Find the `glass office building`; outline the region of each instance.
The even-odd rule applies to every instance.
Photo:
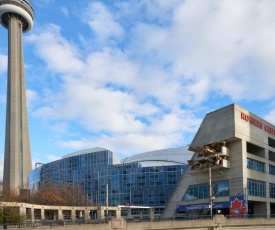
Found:
[[[164,208],[186,168],[186,160],[190,158],[186,147],[180,147],[182,148],[154,151],[129,157],[121,161],[116,155],[107,149],[99,148],[89,149],[66,155],[62,159],[39,166],[30,172],[29,177],[29,185],[31,190],[35,190],[40,186],[44,184],[51,183],[56,184],[60,182],[64,182],[71,185],[81,185],[84,189],[92,203],[97,206],[106,206],[106,188],[108,188],[108,202],[109,206],[125,205],[126,204]],[[177,161],[172,159],[177,157]]]

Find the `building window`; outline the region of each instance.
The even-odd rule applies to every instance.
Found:
[[[268,140],[268,145],[273,148],[275,148],[275,140],[269,137]]]
[[[253,170],[261,172],[265,172],[265,163],[249,158],[247,158],[247,168]]]
[[[265,197],[265,182],[260,181],[251,179],[247,179],[248,189],[248,195],[261,197]]]
[[[270,197],[271,198],[275,198],[275,184],[270,183],[269,185]]]
[[[265,149],[261,147],[255,145],[251,143],[247,142],[247,152],[251,154],[255,155],[259,157],[265,158]]]
[[[274,175],[275,175],[275,166],[271,165],[269,165],[269,174]]]
[[[274,161],[275,163],[275,152],[271,151],[269,151],[269,159],[270,161]]]
[[[215,182],[213,185],[213,195],[217,197],[228,196],[229,196],[229,182],[228,180],[226,181]]]
[[[189,186],[187,191],[183,198],[183,200],[192,200],[209,198],[209,184],[199,184],[197,185],[191,185]],[[227,180],[225,181],[214,182],[212,183],[213,195],[216,197],[229,196],[229,181]]]

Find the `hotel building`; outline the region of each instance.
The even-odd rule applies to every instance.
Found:
[[[235,104],[233,104],[207,114],[201,124],[189,148],[195,153],[189,163],[189,165],[167,205],[163,213],[162,217],[166,218],[171,217],[185,217],[203,215],[213,215],[216,213],[233,216],[253,216],[270,217],[275,214],[275,126],[254,114]]]

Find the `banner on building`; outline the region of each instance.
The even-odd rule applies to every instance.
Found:
[[[184,211],[201,210],[210,209],[210,204],[208,203],[209,204],[205,203],[207,204],[200,204],[186,205],[182,205],[178,206],[177,211]],[[214,202],[213,205],[213,209],[216,209],[229,208],[229,202]]]
[[[243,195],[241,196],[234,196],[230,197],[230,206],[229,208],[230,212],[230,216],[233,217],[246,217],[248,209],[248,207],[247,196]]]

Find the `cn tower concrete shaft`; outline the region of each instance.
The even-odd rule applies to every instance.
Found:
[[[0,21],[2,25],[8,29],[8,70],[7,93],[6,120],[4,168],[3,183],[4,188],[18,192],[20,189],[27,188],[28,173],[32,170],[30,147],[28,124],[26,98],[26,92],[24,72],[24,61],[23,48],[22,33],[28,31],[31,27],[33,22],[29,19],[33,17],[31,4],[26,0],[21,1],[11,0],[0,0]]]

